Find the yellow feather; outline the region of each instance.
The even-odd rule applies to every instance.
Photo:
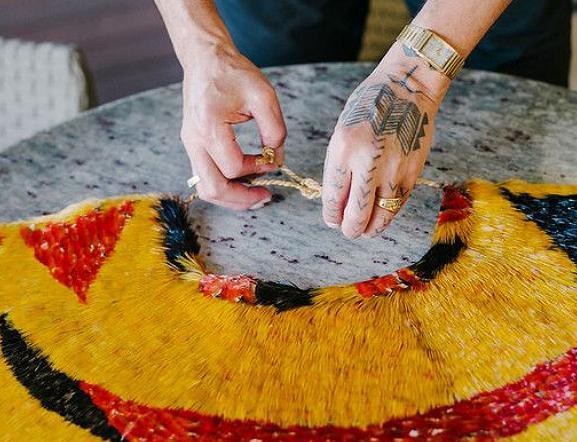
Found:
[[[0,226],[0,270],[0,309],[27,338],[49,358],[55,368],[74,378],[97,384],[123,398],[156,407],[179,407],[228,418],[264,420],[282,425],[332,425],[362,427],[421,412],[503,386],[524,376],[537,364],[561,355],[577,343],[577,307],[575,266],[566,254],[552,246],[551,238],[512,207],[494,184],[474,179],[468,185],[474,203],[472,216],[463,221],[439,226],[433,237],[435,242],[450,242],[457,235],[465,239],[468,246],[457,261],[447,266],[424,290],[409,290],[382,297],[360,298],[354,285],[318,288],[314,305],[279,313],[272,307],[258,307],[209,299],[199,292],[199,281],[206,272],[197,257],[188,256],[181,261],[188,271],[176,272],[167,264],[162,247],[162,232],[156,223],[156,196],[128,197],[135,201],[135,214],[127,223],[111,257],[107,259],[89,290],[87,304],[79,304],[73,291],[56,281],[20,238],[21,222]],[[24,404],[38,414],[39,421],[79,440],[88,434],[72,427],[28,398],[16,380],[0,366],[1,402]],[[556,429],[576,423],[573,409],[532,427],[520,440],[550,440]],[[503,184],[508,190],[540,196],[553,192],[577,193],[576,186],[529,185],[513,181]],[[101,204],[105,208],[120,204],[126,197],[86,203],[67,213],[33,221],[68,220]],[[0,422],[1,432],[36,428],[21,413],[8,422]]]

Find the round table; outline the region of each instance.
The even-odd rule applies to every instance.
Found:
[[[173,85],[140,94],[100,107],[56,128],[42,133],[0,154],[0,221],[9,221],[54,212],[80,200],[124,194],[164,192],[184,195],[191,169],[179,139],[181,112],[180,85]],[[257,211],[233,212],[195,200],[190,209],[190,220],[200,235],[204,259],[211,270],[230,274],[247,273],[267,279],[289,281],[303,287],[350,282],[384,274],[415,261],[428,249],[439,203],[439,190],[419,186],[407,206],[394,223],[381,237],[351,241],[322,223],[320,201],[306,200],[295,190],[275,189],[275,203]],[[439,181],[467,180],[470,176],[499,181],[515,177],[531,181],[577,183],[577,94],[545,84],[492,73],[465,71],[455,80],[437,118],[437,135],[424,173],[425,177]],[[326,147],[334,125],[348,95],[372,70],[373,64],[345,63],[292,66],[266,70],[280,97],[289,133],[286,145],[286,163],[293,171],[320,179]],[[248,150],[257,151],[258,141],[254,124],[238,126],[238,140]]]

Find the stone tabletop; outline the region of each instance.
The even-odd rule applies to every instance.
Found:
[[[79,200],[131,193],[167,192],[184,195],[187,191],[185,183],[190,174],[188,162],[179,140],[181,97],[179,84],[151,91],[100,107],[56,128],[42,133],[0,154],[0,221],[9,221],[53,212]],[[266,279],[287,280],[303,287],[355,281],[386,273],[416,260],[427,250],[439,202],[438,190],[417,187],[409,204],[382,237],[350,241],[322,224],[320,202],[306,200],[293,190],[275,188],[275,203],[255,212],[233,212],[196,201],[191,207],[190,218],[201,237],[203,255],[211,270],[229,273],[249,273]],[[497,74],[465,71],[455,81],[437,118],[437,136],[423,176],[440,181],[463,180],[474,176],[492,180],[502,180],[517,177],[532,181],[577,183],[577,94],[557,87]],[[325,151],[332,129],[348,95],[373,68],[370,63],[307,65],[266,69],[267,74],[279,93],[289,132],[286,144],[286,163],[292,170],[320,179]],[[237,128],[239,141],[248,150],[255,150],[259,144],[253,124]]]

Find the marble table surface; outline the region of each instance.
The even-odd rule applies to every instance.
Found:
[[[81,200],[130,193],[164,192],[185,195],[189,164],[179,139],[181,96],[179,84],[140,94],[100,107],[56,128],[42,133],[0,154],[0,221],[10,221],[56,211]],[[269,279],[291,281],[303,287],[355,281],[386,273],[416,260],[428,249],[439,201],[439,190],[424,187],[416,189],[410,202],[391,227],[381,237],[351,241],[322,224],[320,202],[306,200],[293,190],[276,189],[276,202],[260,210],[252,212],[232,212],[198,201],[190,208],[190,218],[200,235],[205,259],[211,270],[230,273],[242,272]],[[497,74],[465,71],[455,81],[437,118],[437,135],[423,176],[440,181],[462,180],[475,176],[491,180],[501,180],[517,177],[532,181],[577,183],[577,94],[557,87]],[[292,170],[320,179],[326,146],[339,113],[348,95],[372,69],[372,64],[353,63],[292,66],[266,70],[280,97],[289,132],[286,148],[286,163]],[[255,150],[259,144],[254,125],[238,127],[238,139],[247,150]]]

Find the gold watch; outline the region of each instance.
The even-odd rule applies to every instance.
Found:
[[[396,40],[413,50],[417,55],[425,60],[436,70],[452,79],[457,75],[464,65],[464,59],[453,47],[437,34],[430,30],[409,24],[401,32]]]

